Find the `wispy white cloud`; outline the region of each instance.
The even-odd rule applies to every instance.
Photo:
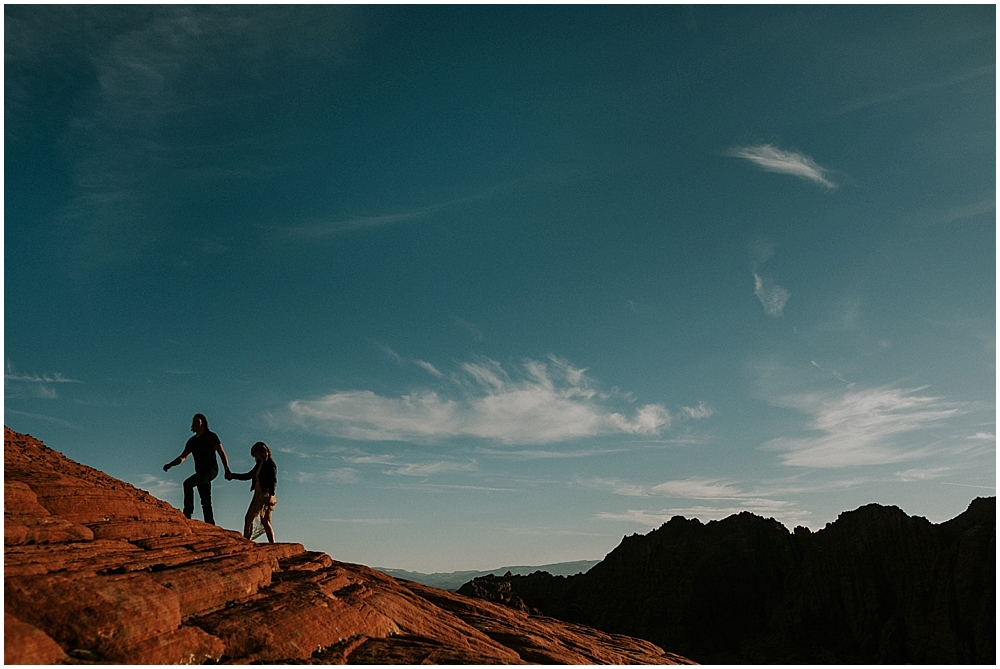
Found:
[[[996,208],[996,202],[995,198],[985,198],[980,200],[945,210],[926,214],[926,220],[931,224],[948,224],[968,219],[991,214],[995,214]]]
[[[452,207],[488,198],[511,186],[507,183],[486,187],[467,195],[421,207],[414,207],[390,213],[333,217],[325,220],[317,220],[281,227],[276,230],[277,236],[288,239],[311,240],[333,236],[352,231],[410,222],[431,216]]]
[[[175,481],[163,479],[154,475],[145,474],[140,477],[136,487],[145,491],[159,499],[173,503],[177,503],[180,492],[180,485]]]
[[[601,519],[628,521],[656,526],[676,515],[683,515],[690,518],[696,517],[705,520],[719,519],[745,511],[786,522],[803,523],[809,514],[798,508],[797,503],[773,498],[775,493],[782,494],[779,490],[764,491],[760,490],[745,491],[736,482],[719,478],[692,477],[685,479],[673,480],[654,485],[630,483],[617,479],[578,479],[577,483],[583,486],[609,490],[616,495],[631,497],[662,497],[699,502],[699,504],[656,511],[632,510],[622,513],[605,512],[598,515]]]
[[[481,448],[476,450],[477,453],[509,459],[531,460],[536,459],[556,459],[579,458],[608,455],[607,454],[622,452],[626,449],[616,448],[590,449],[556,450],[534,449],[513,450],[509,449],[499,449]]]
[[[838,186],[829,177],[829,170],[820,166],[810,157],[801,153],[781,149],[769,144],[738,147],[729,150],[728,155],[744,159],[767,171],[786,174],[808,180],[828,189],[833,189]]]
[[[299,472],[296,480],[300,483],[323,483],[346,484],[353,484],[359,481],[357,470],[350,468],[336,468],[325,471],[317,472]]]
[[[778,406],[795,409],[808,415],[811,435],[800,437],[782,437],[766,442],[762,448],[780,452],[783,464],[794,466],[828,468],[896,463],[918,458],[927,454],[926,447],[902,444],[898,438],[937,426],[965,412],[962,407],[938,397],[921,394],[924,388],[907,389],[884,387],[871,389],[850,389],[841,393],[807,393],[785,397],[772,402]]]
[[[452,375],[448,395],[433,389],[419,390],[397,397],[385,397],[366,390],[338,391],[316,400],[295,400],[289,404],[289,418],[303,427],[339,437],[362,440],[410,441],[428,443],[461,437],[491,440],[509,444],[544,444],[609,434],[658,435],[671,424],[672,416],[665,407],[655,404],[645,405],[627,415],[609,406],[607,397],[594,389],[584,370],[575,368],[558,358],[550,357],[548,362],[526,360],[519,376],[513,378],[499,363],[488,359],[462,364],[459,371]]]
[[[638,497],[646,497],[651,495],[650,486],[626,482],[616,478],[599,478],[577,479],[576,483],[585,487],[590,488],[610,490],[613,494],[625,496]]]
[[[498,362],[487,359],[471,363],[462,363],[461,368],[469,378],[471,385],[482,387],[489,392],[500,391],[511,384],[511,379]],[[532,378],[529,383],[538,382],[538,363],[529,360],[526,364],[526,369]],[[543,387],[550,388],[552,384],[543,379],[541,383]],[[462,382],[461,377],[456,377],[457,381]]]
[[[307,240],[322,238],[356,230],[378,227],[411,221],[428,216],[439,209],[436,207],[424,207],[388,214],[369,216],[351,216],[310,222],[287,226],[277,230],[278,237]]]
[[[670,497],[689,499],[730,499],[742,497],[743,493],[731,483],[720,479],[690,478],[688,479],[668,481],[652,487],[651,492]]]
[[[329,457],[329,453],[313,452],[307,449],[300,447],[293,447],[284,445],[271,450],[276,450],[281,453],[303,459],[317,459]],[[331,449],[331,451],[335,451],[337,449]]]
[[[900,480],[906,482],[923,481],[940,478],[949,474],[955,471],[955,467],[951,466],[942,466],[938,467],[918,468],[911,468],[904,471],[896,472],[895,476]]]
[[[7,398],[15,398],[57,399],[59,395],[55,388],[50,387],[54,384],[77,384],[81,381],[65,377],[61,373],[32,374],[16,372],[8,360],[5,365],[4,384],[4,393]]]
[[[832,112],[838,115],[877,105],[881,105],[900,102],[911,98],[929,94],[937,94],[940,90],[978,79],[983,79],[991,82],[995,80],[995,66],[988,65],[955,72],[947,76],[915,85],[907,86],[886,92],[881,92],[847,102]]]
[[[67,378],[57,373],[51,375],[25,374],[8,373],[5,374],[5,380],[17,382],[34,383],[81,383],[81,381]]]
[[[383,474],[424,477],[444,473],[476,471],[477,466],[475,461],[465,463],[450,461],[437,461],[439,462],[421,463],[413,463],[396,466],[392,468],[383,470]]]
[[[680,409],[688,418],[697,419],[707,418],[715,414],[715,410],[705,405],[704,402],[699,402],[698,407],[689,407],[685,406]]]
[[[372,525],[393,524],[402,522],[402,519],[396,518],[350,518],[346,519],[342,518],[321,518],[320,522],[343,523],[353,524]]]
[[[766,314],[773,317],[782,317],[785,305],[790,297],[790,292],[769,278],[761,276],[758,272],[759,267],[775,255],[776,244],[765,242],[761,240],[756,240],[751,247],[752,267],[752,272],[754,279],[754,292],[764,308]]]
[[[390,454],[381,454],[379,455],[363,455],[345,456],[344,460],[353,464],[368,464],[383,465],[393,463],[396,459],[394,455]]]
[[[505,528],[506,532],[518,536],[551,536],[556,535],[561,536],[584,537],[602,537],[615,538],[613,534],[594,532],[586,532],[550,526],[531,526],[529,527],[511,527]]]
[[[823,367],[818,363],[814,360],[810,361],[813,366],[822,371],[830,374],[839,381],[845,384],[849,387],[853,387],[855,384],[852,382],[848,381],[845,377],[835,370],[827,369]]]
[[[6,398],[15,399],[59,399],[59,394],[55,389],[41,384],[36,384],[22,385],[5,383],[5,387],[4,394]]]
[[[4,415],[18,415],[59,425],[76,430],[83,430],[83,427],[62,419],[40,414],[16,410],[4,407]],[[10,397],[9,393],[6,397]]]
[[[955,486],[976,488],[979,489],[996,490],[996,486],[988,486],[969,484],[964,484],[949,482],[940,482],[944,485],[950,485]]]
[[[441,372],[432,364],[428,362],[421,360],[414,360],[414,364],[424,369],[434,376],[438,378],[444,378],[445,375]]]
[[[790,292],[768,278],[764,278],[754,272],[755,287],[754,292],[761,303],[767,316],[778,317],[782,316],[785,305],[790,297]]]
[[[389,357],[398,364],[411,363],[423,369],[436,378],[443,378],[446,376],[431,363],[417,359],[408,359],[390,347],[379,342],[375,342],[378,347]]]
[[[796,507],[794,503],[769,500],[746,500],[738,505],[715,507],[699,505],[652,510],[629,509],[623,512],[600,512],[595,516],[601,520],[624,522],[652,528],[658,527],[676,516],[692,519],[696,518],[704,522],[723,519],[744,512],[749,512],[762,517],[774,519],[789,528],[799,525],[809,525],[810,512]]]
[[[967,457],[984,456],[995,457],[996,443],[996,439],[994,434],[990,432],[978,432],[963,438],[959,437],[950,441],[950,450],[953,455],[961,455]]]
[[[384,344],[376,342],[376,344],[385,354],[398,363],[402,363],[403,359],[402,356],[390,347]]]
[[[397,484],[384,487],[389,487],[395,490],[406,490],[420,492],[442,493],[459,492],[521,492],[520,489],[505,487],[499,487],[476,485],[445,484],[422,482],[417,483]]]

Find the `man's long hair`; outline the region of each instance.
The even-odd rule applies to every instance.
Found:
[[[196,413],[193,418],[199,419],[201,423],[206,431],[209,429],[209,426],[207,418],[204,414]]]

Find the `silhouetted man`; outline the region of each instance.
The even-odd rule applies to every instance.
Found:
[[[220,455],[226,474],[230,473],[228,459],[218,436],[213,432],[209,431],[207,418],[201,413],[194,415],[190,430],[196,434],[188,440],[182,454],[162,467],[165,472],[172,467],[180,464],[190,455],[194,455],[195,473],[184,481],[183,513],[187,518],[191,518],[193,511],[194,488],[197,487],[206,523],[214,524],[214,517],[211,502],[211,482],[218,474],[218,464],[216,453]]]

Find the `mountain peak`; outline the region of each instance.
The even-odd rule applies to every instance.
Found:
[[[869,504],[848,512],[815,533],[801,527],[790,533],[781,523],[745,512],[705,524],[677,516],[648,534],[627,536],[603,561],[582,575],[555,578],[546,574],[484,578],[466,584],[458,592],[528,611],[644,638],[700,662],[715,664],[849,664],[960,663],[995,664],[995,498],[978,498],[958,517],[937,525],[892,506]]]

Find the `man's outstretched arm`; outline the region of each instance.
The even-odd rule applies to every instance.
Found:
[[[163,467],[164,472],[168,471],[172,467],[176,466],[180,464],[187,458],[190,453],[186,448],[180,455],[169,463],[165,464]]]

